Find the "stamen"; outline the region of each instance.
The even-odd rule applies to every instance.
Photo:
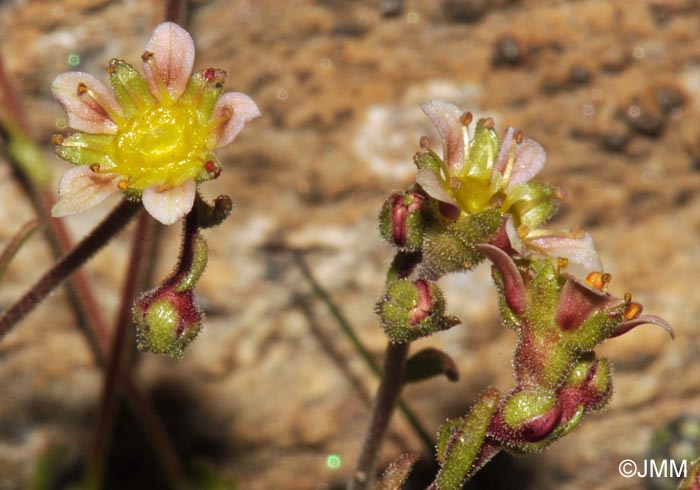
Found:
[[[117,185],[119,189],[123,191],[127,189],[129,187],[129,183],[128,179],[124,179],[124,180],[119,181]]]
[[[556,263],[557,272],[560,273],[564,271],[567,268],[569,261],[567,258],[559,257],[557,257],[557,265]]]
[[[64,136],[59,134],[54,134],[51,138],[52,143],[57,146],[62,145],[62,144],[64,140]]]
[[[517,227],[516,232],[517,232],[519,237],[524,238],[529,234],[530,230],[528,226],[523,224]]]
[[[559,188],[557,188],[552,195],[553,195],[553,197],[561,201],[566,201],[568,197],[568,193],[564,190]]]
[[[641,313],[643,308],[641,304],[637,303],[631,303],[627,305],[627,306],[624,312],[624,318],[627,320],[632,320],[638,317]]]
[[[419,146],[424,149],[429,149],[431,148],[431,144],[430,139],[426,136],[421,136],[421,137],[419,141]]]
[[[517,130],[514,135],[514,139],[517,144],[521,144],[523,140],[524,137],[523,132],[522,130]]]
[[[165,81],[161,78],[160,73],[154,59],[154,53],[145,50],[141,57],[144,63],[148,65],[153,76],[156,82],[157,87],[160,94],[160,100],[172,100],[166,86]]]
[[[214,68],[207,68],[204,72],[204,78],[209,82],[213,81],[215,77],[216,72]]]
[[[582,228],[578,227],[575,227],[570,230],[568,234],[571,238],[576,239],[581,239],[585,238],[585,233]]]
[[[91,164],[90,163],[89,168],[90,170],[95,173],[99,172],[100,168],[100,164],[96,162]]]
[[[632,299],[632,296],[630,292],[625,292],[624,297],[624,302],[628,304],[631,303]]]
[[[101,98],[83,82],[79,82],[77,88],[77,95],[80,97],[86,96],[90,98],[94,104],[87,104],[100,111],[114,122],[117,123],[123,120],[122,116],[114,111],[109,104],[105,104]]]
[[[484,128],[488,130],[493,130],[495,127],[495,121],[490,117],[489,117],[484,120]]]
[[[473,120],[473,116],[471,112],[466,112],[461,115],[460,120],[459,118],[460,122],[463,126],[468,126],[472,121]]]
[[[587,275],[585,282],[594,288],[605,292],[608,284],[609,284],[612,278],[610,273],[592,272]]]

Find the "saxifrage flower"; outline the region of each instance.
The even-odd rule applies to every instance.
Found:
[[[189,212],[194,202],[198,183],[217,177],[222,168],[214,155],[214,151],[232,142],[246,123],[261,114],[258,107],[248,95],[232,92],[222,94],[226,72],[212,67],[192,74],[194,59],[194,43],[189,33],[175,23],[166,22],[156,27],[143,54],[144,76],[123,60],[113,59],[108,68],[112,92],[91,74],[80,72],[69,72],[57,76],[52,85],[53,94],[66,110],[69,127],[81,131],[67,137],[55,136],[56,151],[59,156],[79,166],[66,172],[59,183],[59,199],[52,211],[53,217],[61,217],[91,208],[115,193],[122,192],[132,199],[140,199],[149,213],[163,224],[172,224]]]

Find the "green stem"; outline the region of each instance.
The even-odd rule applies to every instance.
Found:
[[[306,263],[300,252],[295,252],[295,259],[302,273],[311,286],[314,292],[322,302],[326,305],[336,322],[370,369],[379,378],[382,374],[382,369],[363,344],[355,332],[352,326],[345,316],[333,301],[329,294],[318,282]],[[416,414],[404,400],[398,399],[398,408],[422,442],[427,453],[431,455],[434,451],[434,445],[433,438],[422,425]]]
[[[383,373],[372,410],[369,426],[367,430],[361,453],[351,479],[348,484],[348,490],[367,490],[374,480],[374,469],[378,453],[401,390],[403,386],[406,359],[409,349],[410,343],[398,344],[389,343],[386,350]]]

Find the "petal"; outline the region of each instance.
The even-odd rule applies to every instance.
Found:
[[[546,158],[546,153],[543,147],[539,143],[532,139],[526,138],[521,143],[516,145],[515,152],[515,157],[508,185],[506,189],[517,184],[529,181],[533,177],[543,168]]]
[[[212,120],[222,119],[227,122],[221,124],[218,128],[218,138],[214,148],[220,148],[232,142],[246,123],[256,117],[260,116],[261,112],[253,100],[248,96],[242,93],[228,92],[221,96],[217,102],[212,115]]]
[[[507,304],[516,314],[521,315],[525,312],[526,304],[526,292],[524,282],[521,274],[511,257],[497,247],[487,244],[476,245],[477,247],[494,265],[500,273],[503,283],[503,291]]]
[[[424,112],[437,128],[443,143],[443,158],[447,166],[452,168],[459,169],[464,165],[465,147],[465,138],[463,130],[463,126],[460,120],[463,113],[458,107],[452,104],[437,100],[422,104],[421,108]]]
[[[512,149],[513,139],[515,131],[514,127],[508,126],[503,140],[501,143],[498,157],[494,163],[493,174],[497,172],[503,175],[506,169],[507,165]]]
[[[615,328],[611,334],[610,338],[619,336],[640,325],[645,324],[652,324],[662,327],[674,340],[675,335],[669,324],[663,319],[657,316],[651,315],[643,315],[631,320],[624,321]]]
[[[581,238],[564,235],[548,235],[537,237],[527,238],[527,244],[531,246],[540,252],[552,257],[559,257],[567,259],[570,263],[579,265],[588,271],[601,271],[603,270],[599,255],[596,250],[591,236],[586,232]]]
[[[122,114],[121,109],[113,95],[100,81],[90,74],[81,72],[68,72],[59,75],[53,80],[51,89],[54,96],[64,108],[68,117],[68,124],[71,128],[88,133],[97,134],[114,134],[118,130],[112,116]],[[87,90],[79,89],[79,87],[87,88]]]
[[[442,185],[437,175],[432,170],[424,169],[419,169],[416,176],[416,181],[427,194],[438,201],[458,206],[457,202],[455,200]]]
[[[142,199],[143,204],[148,213],[163,224],[169,225],[174,223],[184,216],[192,209],[196,192],[196,185],[193,179],[189,179],[181,185],[161,191],[155,186],[146,187],[143,192]]]
[[[59,200],[53,207],[51,213],[53,217],[61,217],[86,210],[97,205],[115,193],[119,191],[115,181],[118,176],[114,174],[93,172],[86,166],[79,166],[71,169],[64,173],[59,184]]]
[[[181,96],[185,89],[193,67],[195,50],[193,41],[189,33],[177,24],[170,22],[165,22],[155,28],[151,37],[146,45],[146,53],[152,54],[151,58],[144,63],[144,72],[152,93],[160,100],[162,93],[162,88],[166,89],[172,99],[176,100]]]

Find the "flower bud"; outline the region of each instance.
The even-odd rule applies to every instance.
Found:
[[[488,432],[505,445],[524,450],[529,449],[528,443],[540,441],[550,436],[561,420],[562,414],[562,408],[558,401],[555,392],[539,388],[528,388],[515,391],[507,397],[501,406]]]
[[[558,397],[563,406],[564,418],[569,418],[581,406],[587,411],[598,410],[604,407],[609,400],[612,393],[612,375],[610,363],[607,359],[595,359],[593,354],[589,353],[577,361],[563,386],[559,392]]]
[[[420,193],[411,191],[395,194],[385,202],[379,217],[381,235],[386,240],[398,248],[407,251],[415,251],[420,250],[423,240],[423,234],[425,226],[425,219],[421,211],[426,197]]]
[[[444,316],[445,301],[441,291],[436,284],[420,280],[412,281],[405,279],[389,283],[385,295],[376,306],[386,335],[392,342],[401,343],[409,342],[438,331],[447,329],[459,323],[456,318]]]
[[[136,303],[134,310],[134,317],[136,325],[136,338],[139,349],[158,354],[166,354],[176,358],[182,357],[185,348],[197,335],[201,329],[203,314],[196,306],[194,300],[194,292],[190,289],[178,292],[175,284],[162,286],[149,292],[144,293]]]

